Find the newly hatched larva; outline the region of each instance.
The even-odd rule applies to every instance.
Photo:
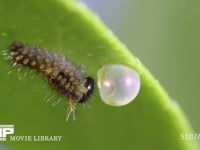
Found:
[[[70,115],[70,114],[75,112],[77,103],[85,103],[91,95],[93,93],[94,87],[94,79],[85,75],[84,71],[72,65],[70,62],[66,61],[66,60],[64,56],[58,56],[57,54],[48,52],[47,50],[42,49],[38,47],[31,47],[27,46],[20,42],[13,42],[10,47],[8,54],[9,55],[11,59],[11,63],[15,66],[19,65],[24,67],[28,67],[29,69],[34,70],[40,74],[46,79],[48,83],[60,96],[64,97],[68,101],[69,107],[69,111],[67,115],[67,120],[66,118],[67,121]]]

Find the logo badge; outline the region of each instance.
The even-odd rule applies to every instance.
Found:
[[[7,135],[12,134],[14,134],[14,125],[0,125],[0,141],[6,141],[6,139]]]

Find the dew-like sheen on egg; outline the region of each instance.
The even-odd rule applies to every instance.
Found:
[[[98,87],[101,98],[106,104],[114,106],[122,106],[127,104],[134,100],[137,95],[138,95],[140,88],[140,77],[136,71],[135,71],[131,68],[123,65],[117,64],[109,64],[111,65],[106,65],[101,67],[98,71],[97,73],[98,83]]]

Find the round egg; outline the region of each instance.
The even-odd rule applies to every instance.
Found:
[[[127,104],[134,100],[137,95],[138,95],[140,88],[140,77],[138,73],[132,68],[129,67],[124,65],[116,64],[110,64],[108,65],[103,66],[98,70],[97,75],[98,83],[98,87],[101,98],[106,104],[114,106],[122,106]]]

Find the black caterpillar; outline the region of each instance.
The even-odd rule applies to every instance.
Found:
[[[71,64],[70,62],[66,61],[64,56],[58,56],[57,54],[48,52],[47,50],[42,49],[38,47],[31,47],[27,46],[20,42],[13,42],[10,47],[9,51],[9,55],[11,58],[11,62],[14,64],[18,64],[24,67],[28,67],[32,70],[37,70],[35,71],[39,73],[46,79],[47,79],[49,85],[60,95],[68,100],[69,106],[69,112],[67,117],[67,121],[70,114],[71,112],[75,112],[77,102],[78,103],[85,103],[91,95],[93,93],[94,87],[94,82],[93,78],[89,77],[87,77],[83,71],[76,67]]]

